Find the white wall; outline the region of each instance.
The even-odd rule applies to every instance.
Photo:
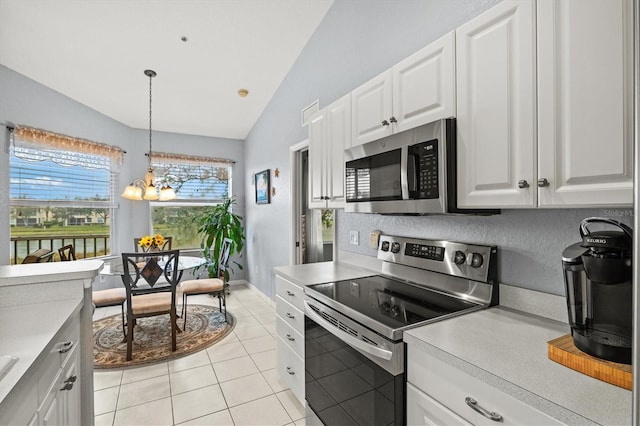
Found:
[[[118,146],[127,151],[117,189],[121,191],[133,178],[141,178],[146,170],[147,160],[144,153],[148,151],[148,129],[132,129],[22,75],[0,65],[0,123],[20,124]],[[153,150],[157,151],[227,158],[236,161],[233,167],[233,191],[239,201],[236,212],[242,215],[244,211],[244,141],[160,132],[153,131]],[[115,253],[132,249],[132,236],[147,232],[150,228],[149,203],[118,198],[119,206],[115,213],[116,235],[112,248]],[[3,126],[0,130],[0,200],[2,207],[0,211],[0,241],[8,242],[10,238],[9,203],[9,178],[8,133]],[[0,264],[10,264],[10,244],[0,244]],[[232,280],[244,279],[244,271],[237,271]],[[148,105],[141,106],[141,114],[148,114]]]

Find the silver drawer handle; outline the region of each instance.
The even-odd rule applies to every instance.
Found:
[[[59,389],[62,391],[68,391],[72,389],[73,387],[73,383],[65,383],[65,385],[61,388]]]
[[[290,368],[292,367],[286,367],[286,372],[287,370],[288,374],[293,375],[296,373]]]
[[[291,314],[288,311],[286,314],[286,317],[290,319],[294,319],[295,317],[295,316]]]
[[[59,353],[61,353],[61,354],[69,352],[73,347],[73,342],[71,341],[67,341],[62,344],[63,348],[59,349]]]
[[[470,407],[485,417],[493,421],[500,422],[503,420],[503,417],[499,414],[495,412],[490,412],[478,405],[477,401],[470,397],[465,397],[465,403]]]
[[[291,297],[295,296],[295,293],[292,292],[287,290],[286,293],[288,296],[293,296]]]
[[[290,335],[291,334],[286,334],[287,339],[290,341],[295,341],[295,338]]]

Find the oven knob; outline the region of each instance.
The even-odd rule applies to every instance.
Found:
[[[460,265],[464,263],[466,259],[466,256],[464,252],[460,251],[455,251],[453,258],[453,262],[458,265]]]
[[[381,250],[386,252],[389,251],[390,244],[389,241],[383,241],[381,245]]]
[[[466,264],[472,266],[470,267],[476,268],[480,267],[483,263],[483,258],[481,254],[477,253],[468,253],[466,259]]]
[[[382,311],[386,313],[390,311],[391,307],[389,303],[387,302],[383,302],[380,306],[382,310]]]
[[[391,246],[391,252],[394,253],[399,253],[400,249],[400,243],[396,242],[393,242]]]

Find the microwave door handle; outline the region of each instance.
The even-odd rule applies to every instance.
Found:
[[[401,169],[400,171],[401,173],[401,195],[403,200],[407,200],[411,198],[409,197],[408,176],[408,159],[409,155],[407,146],[403,146],[401,149],[400,165]]]
[[[418,155],[409,151],[408,156],[407,171],[408,189],[410,196],[414,196],[419,189],[418,184],[418,169],[419,171],[418,162]]]

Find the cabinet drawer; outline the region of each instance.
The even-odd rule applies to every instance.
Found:
[[[438,425],[454,425],[471,426],[471,424],[418,389],[407,382],[407,424],[416,426],[421,425],[429,426]]]
[[[276,278],[276,294],[280,296],[285,300],[290,303],[301,311],[304,311],[304,294],[302,288],[278,276]]]
[[[299,357],[304,358],[304,338],[301,334],[296,331],[281,318],[278,317],[276,325],[277,335],[285,341],[294,351]]]
[[[276,296],[276,312],[279,317],[285,322],[291,326],[294,330],[301,334],[305,333],[304,332],[304,312],[295,307],[280,296]]]
[[[62,329],[54,338],[49,346],[43,353],[43,358],[38,371],[38,388],[39,402],[43,402],[43,396],[47,394],[51,385],[64,362],[66,362],[75,347],[79,344],[80,330],[80,322],[78,318],[74,316],[69,324]]]
[[[277,338],[277,369],[280,376],[289,386],[291,390],[303,405],[305,404],[305,376],[304,363],[303,359],[296,355],[289,345],[279,336]]]
[[[482,423],[483,424],[494,423],[475,411],[465,402],[465,398],[470,397],[477,401],[477,405],[490,412],[496,412],[503,417],[502,424],[509,425],[558,425],[562,423],[471,376],[453,367],[426,353],[409,347],[408,352],[408,381],[412,384],[449,409],[466,420],[474,424]]]

